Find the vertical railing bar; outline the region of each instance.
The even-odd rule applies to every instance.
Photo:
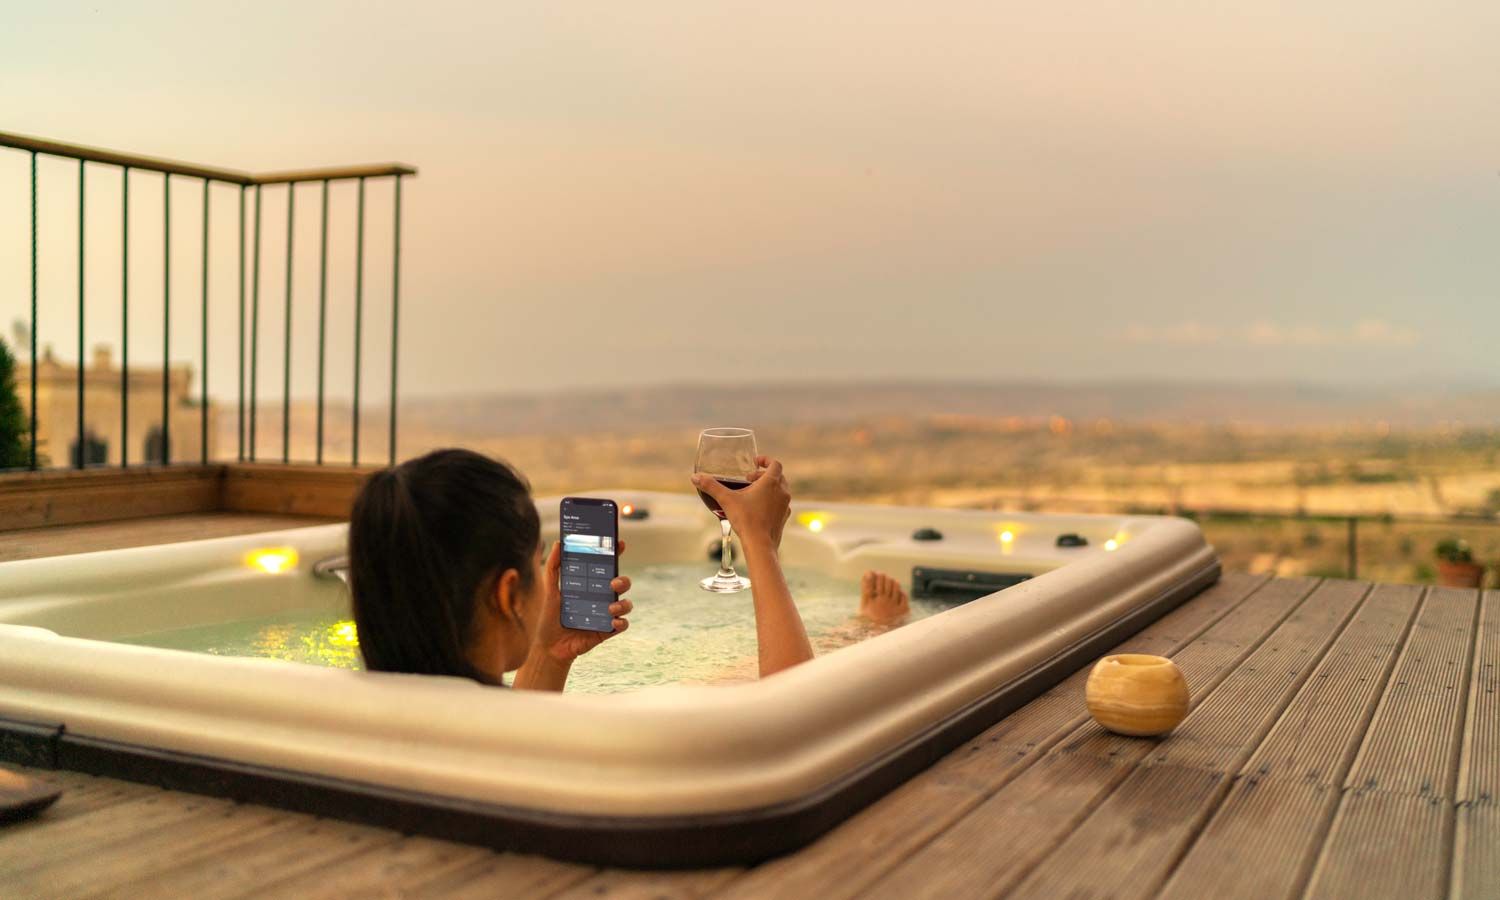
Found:
[[[396,461],[397,441],[397,361],[399,326],[400,243],[401,233],[401,198],[402,176],[396,174],[394,192],[394,224],[392,302],[392,324],[389,447],[389,464],[394,465]]]
[[[361,357],[362,343],[362,304],[364,257],[365,189],[365,179],[362,175],[358,181],[356,264],[354,344],[353,421],[351,465],[357,466],[359,462]]]
[[[129,390],[128,333],[129,316],[128,309],[129,285],[129,166],[122,166],[122,273],[121,292],[122,328],[121,351],[121,417],[120,424],[121,468],[128,467],[129,430],[128,425]]]
[[[169,395],[170,391],[170,244],[171,237],[170,226],[170,173],[164,173],[164,191],[163,300],[163,355],[161,429],[161,461],[163,465],[171,465]]]
[[[238,231],[237,251],[238,257],[238,312],[237,411],[237,461],[244,461],[245,455],[245,286],[245,204],[247,185],[241,185],[239,192]]]
[[[294,206],[296,182],[287,182],[287,227],[285,273],[284,317],[283,398],[282,423],[282,464],[289,463],[290,389],[292,310],[292,292],[294,245],[293,235],[294,229]]]
[[[78,453],[75,468],[83,469],[86,459],[85,426],[85,386],[84,382],[85,372],[85,200],[85,161],[79,158],[78,165],[78,317],[77,342],[78,352],[77,387],[77,420],[76,424]]]
[[[209,379],[208,339],[209,319],[209,289],[210,181],[204,178],[202,188],[201,279],[201,330],[200,337],[201,377],[200,400],[200,463],[205,466],[208,462],[208,401]]]
[[[251,462],[256,460],[257,444],[256,432],[258,397],[258,347],[259,293],[261,265],[261,224],[262,196],[261,185],[257,184],[255,188],[255,211],[253,253],[251,333],[249,425],[248,457]]]
[[[318,330],[317,415],[317,433],[316,464],[323,464],[324,428],[325,358],[327,271],[329,182],[325,178],[322,182],[321,211],[319,319]]]
[[[30,468],[35,471],[38,467],[37,440],[38,413],[37,408],[37,387],[38,373],[37,350],[38,316],[38,224],[37,201],[37,152],[32,150],[30,157],[31,284],[30,289],[30,386]]]

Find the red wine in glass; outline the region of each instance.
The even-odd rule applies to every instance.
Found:
[[[715,476],[715,480],[721,485],[731,490],[738,491],[750,485],[751,481],[741,478],[728,478]],[[710,495],[699,489],[698,495],[707,507],[721,520],[726,518],[719,502]]]

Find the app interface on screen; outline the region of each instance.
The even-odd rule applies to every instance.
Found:
[[[566,627],[598,631],[612,631],[612,618],[607,607],[616,599],[609,582],[616,576],[615,539],[615,508],[613,503],[591,504],[572,502],[563,504],[561,515],[562,548],[561,565],[562,624]]]

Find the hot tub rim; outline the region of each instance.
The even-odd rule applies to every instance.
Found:
[[[1022,673],[825,784],[796,798],[749,809],[650,816],[581,814],[479,801],[134,744],[72,732],[65,723],[38,723],[0,717],[0,759],[43,768],[68,769],[399,830],[408,833],[595,864],[642,868],[687,868],[757,862],[801,848],[1087,664],[1102,653],[1216,582],[1222,570],[1216,556],[1206,565],[1162,592]]]

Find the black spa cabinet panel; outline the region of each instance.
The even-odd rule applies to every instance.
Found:
[[[920,599],[929,599],[952,604],[966,603],[1031,579],[1032,574],[1003,573],[922,567],[912,567],[912,597]]]

